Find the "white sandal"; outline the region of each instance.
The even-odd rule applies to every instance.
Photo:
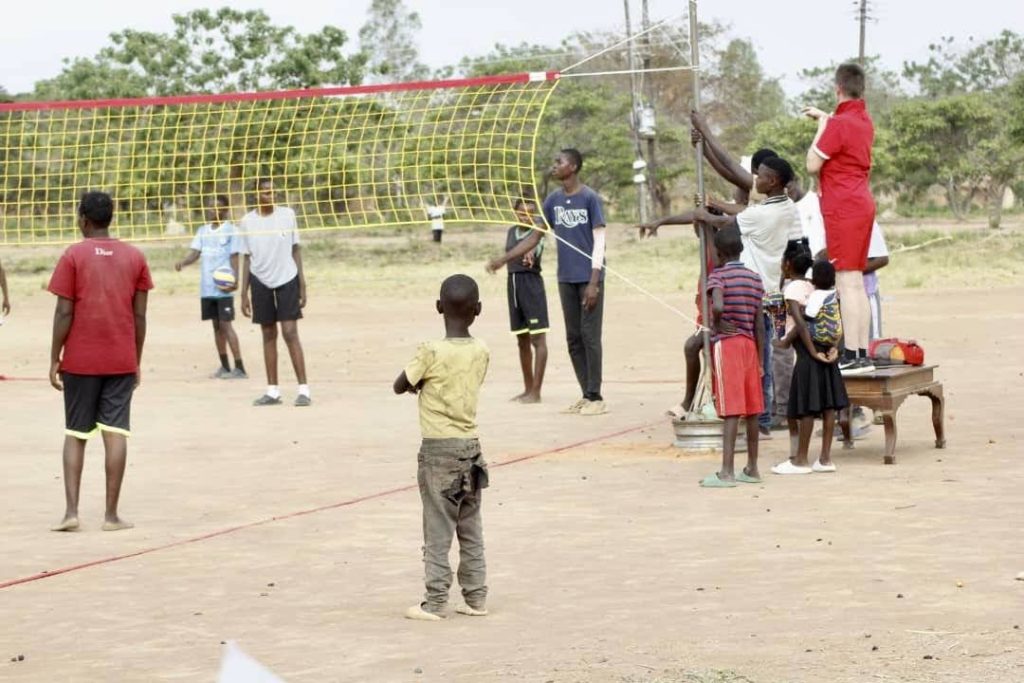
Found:
[[[833,473],[837,471],[837,469],[834,463],[830,463],[829,465],[821,465],[820,460],[816,460],[813,464],[811,468],[813,472],[820,473]]]
[[[813,470],[811,467],[800,467],[795,465],[788,459],[770,467],[773,474],[782,475],[802,475],[811,474]]]

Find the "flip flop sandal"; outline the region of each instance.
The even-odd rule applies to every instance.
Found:
[[[699,482],[699,486],[707,488],[732,488],[737,486],[736,481],[729,481],[720,479],[717,472],[707,476]]]
[[[736,481],[744,483],[753,484],[758,484],[762,483],[762,479],[748,475],[743,469],[741,472],[736,474]]]

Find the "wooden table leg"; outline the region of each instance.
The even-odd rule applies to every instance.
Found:
[[[945,449],[946,441],[944,435],[944,401],[943,386],[940,384],[921,393],[920,395],[926,396],[931,400],[932,406],[932,420],[935,433],[935,445],[937,449]]]
[[[895,449],[897,437],[896,416],[895,410],[891,411],[886,411],[882,414],[885,436],[885,449],[883,462],[888,465],[895,464]]]

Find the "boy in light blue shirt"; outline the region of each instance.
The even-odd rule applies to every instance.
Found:
[[[235,309],[232,292],[237,288],[237,284],[223,288],[214,283],[214,271],[227,266],[237,277],[240,246],[236,227],[227,218],[230,200],[224,195],[217,195],[210,202],[206,212],[208,223],[200,227],[192,241],[188,255],[175,265],[176,272],[200,259],[200,270],[201,319],[212,321],[216,348],[222,365],[211,376],[217,379],[247,379],[241,355],[238,338],[232,324]],[[230,369],[227,353],[228,345],[231,350],[236,368]]]

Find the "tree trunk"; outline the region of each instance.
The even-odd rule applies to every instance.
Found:
[[[990,228],[995,229],[1000,228],[1003,206],[1003,199],[1005,192],[1006,183],[992,181],[988,188],[988,223]]]
[[[964,221],[966,217],[965,209],[960,203],[956,185],[952,178],[948,178],[946,182],[945,188],[948,207],[953,214],[957,221]]]

